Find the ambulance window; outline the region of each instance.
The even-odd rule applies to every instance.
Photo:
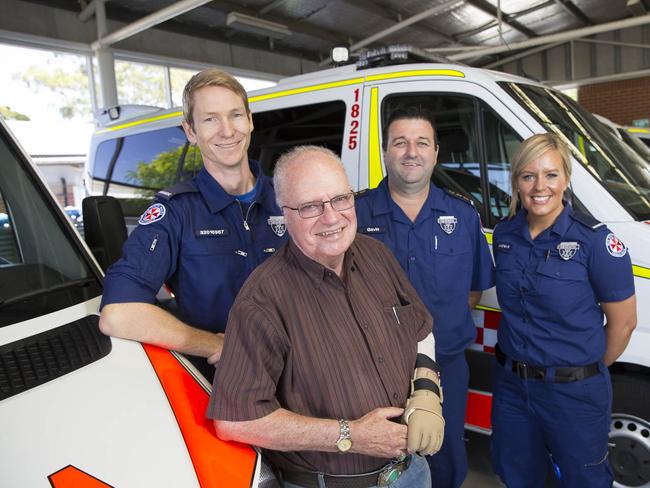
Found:
[[[341,156],[346,110],[344,101],[328,101],[330,102],[299,106],[263,112],[253,113],[254,129],[249,150],[249,158],[259,161],[266,174],[272,174],[274,165],[280,155],[296,145],[313,144],[327,147]]]
[[[12,225],[12,220],[10,216],[10,212],[4,199],[1,190],[0,193],[0,266],[17,263],[21,260],[16,241],[15,234],[15,230]]]
[[[179,163],[187,151],[188,142],[182,128],[178,126],[141,133],[110,140],[102,143],[98,146],[94,168],[94,177],[99,180],[140,189],[143,196],[150,196],[157,190],[170,186],[179,179],[180,173]],[[194,158],[188,169],[195,170],[203,164]]]
[[[489,214],[485,224],[489,227],[493,227],[502,218],[508,215],[511,194],[510,181],[510,171],[512,158],[522,139],[513,129],[502,120],[490,108],[483,106],[484,131],[486,148],[489,201]]]
[[[436,185],[459,193],[473,200],[478,209],[483,206],[483,197],[481,185],[481,168],[478,143],[476,104],[472,98],[454,95],[427,93],[388,96],[382,103],[382,127],[386,123],[391,112],[400,107],[421,106],[431,111],[435,117],[439,146],[438,161],[433,174],[432,179]]]

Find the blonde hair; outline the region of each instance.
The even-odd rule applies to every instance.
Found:
[[[246,113],[250,116],[250,111],[246,92],[242,85],[230,74],[215,68],[209,68],[194,74],[184,87],[183,96],[183,115],[188,124],[193,128],[193,112],[195,104],[194,97],[195,92],[202,88],[210,86],[216,86],[225,88],[233,92],[241,98],[245,107]]]
[[[572,168],[569,149],[565,142],[556,134],[547,133],[533,135],[521,143],[513,157],[511,168],[511,199],[509,209],[509,218],[512,218],[517,212],[517,208],[519,201],[517,185],[517,180],[527,165],[531,162],[539,158],[549,150],[555,150],[560,154],[562,161],[562,166],[568,182],[571,178]]]

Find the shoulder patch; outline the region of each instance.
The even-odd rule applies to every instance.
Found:
[[[464,202],[473,207],[474,207],[474,201],[469,198],[461,194],[451,190],[447,188],[444,188],[444,191],[451,196]]]
[[[605,242],[606,248],[610,255],[617,257],[623,257],[627,253],[627,249],[623,242],[618,239],[613,233],[609,233],[606,237]]]
[[[168,201],[172,199],[174,196],[185,193],[194,192],[198,192],[198,189],[194,181],[190,180],[186,180],[178,183],[170,188],[161,190],[155,194],[156,198]]]
[[[591,229],[591,230],[596,231],[605,225],[605,224],[599,221],[593,217],[589,215],[582,212],[576,211],[574,210],[571,214],[571,218],[582,225]]]
[[[141,225],[148,225],[160,220],[165,216],[166,212],[165,206],[160,203],[155,203],[148,207],[139,219],[138,223]]]

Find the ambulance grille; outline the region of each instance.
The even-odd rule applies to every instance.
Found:
[[[101,333],[98,326],[98,316],[92,315],[36,335],[0,346],[0,401],[50,381],[92,363],[105,356],[111,351],[112,344],[110,338]]]

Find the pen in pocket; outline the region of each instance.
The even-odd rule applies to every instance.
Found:
[[[396,319],[398,325],[401,325],[398,315],[396,311],[396,309],[393,305],[392,309]]]

